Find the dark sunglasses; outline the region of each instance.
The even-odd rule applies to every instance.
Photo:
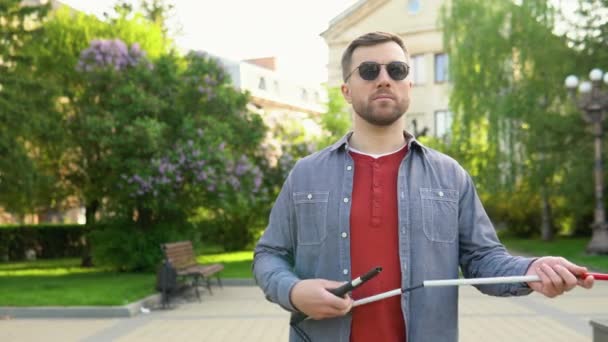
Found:
[[[356,70],[358,70],[360,76],[363,80],[370,81],[375,80],[379,76],[381,69],[383,65],[385,66],[388,74],[393,80],[398,81],[405,79],[409,73],[409,66],[404,62],[398,61],[394,61],[387,64],[383,64],[369,61],[370,62],[362,62],[359,66],[349,73],[345,79],[345,83],[349,79]]]

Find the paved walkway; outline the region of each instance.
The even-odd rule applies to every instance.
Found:
[[[205,294],[201,304],[195,301],[183,303],[171,310],[157,310],[130,318],[112,319],[12,319],[0,320],[0,341],[85,341],[89,342],[104,341],[185,341],[189,340],[214,342],[231,341],[288,341],[288,315],[277,306],[267,302],[258,288],[249,286],[228,286],[221,290],[214,291],[213,297]],[[460,342],[499,341],[567,342],[591,341],[592,331],[589,323],[590,319],[608,320],[608,283],[597,283],[593,290],[576,289],[564,296],[554,299],[548,299],[536,294],[527,297],[509,298],[499,298],[482,295],[471,287],[460,287]]]

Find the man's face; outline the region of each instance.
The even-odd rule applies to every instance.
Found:
[[[362,79],[356,68],[363,62],[374,62],[385,64],[396,61],[407,62],[406,55],[399,45],[394,42],[387,42],[372,46],[362,46],[354,49],[350,71],[354,71],[342,87],[342,92],[347,102],[351,104],[357,115],[370,124],[378,126],[388,126],[393,124],[407,111],[410,101],[411,82],[409,76],[403,80],[395,80],[390,77],[384,64],[377,78],[370,81]]]

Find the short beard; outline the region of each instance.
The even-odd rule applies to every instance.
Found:
[[[360,106],[353,106],[356,114],[368,123],[372,125],[385,127],[394,124],[398,120],[403,117],[409,106],[409,101],[404,105],[400,106],[396,106],[394,110],[391,114],[387,116],[375,115],[372,106],[369,105],[363,108],[357,108]]]

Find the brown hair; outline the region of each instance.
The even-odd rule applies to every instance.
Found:
[[[374,32],[367,33],[359,37],[352,41],[342,55],[341,63],[343,80],[346,78],[350,71],[352,60],[352,56],[355,49],[361,46],[372,46],[391,41],[397,43],[403,50],[407,58],[408,52],[402,40],[399,36],[385,32],[376,31]]]

